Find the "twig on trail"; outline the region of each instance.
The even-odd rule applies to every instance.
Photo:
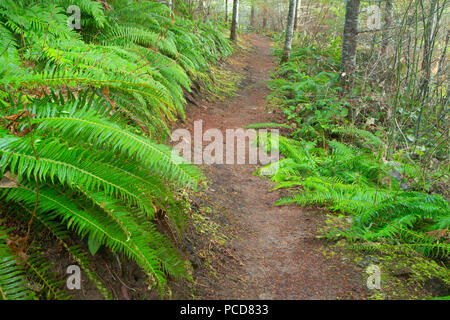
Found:
[[[244,265],[241,260],[237,258],[231,253],[229,249],[224,249],[225,253],[226,253],[237,262],[241,265],[239,266],[243,266]]]
[[[231,253],[229,249],[226,248],[213,239],[211,239],[210,241],[210,245],[211,243],[217,246],[217,247],[221,247],[221,251],[222,251],[237,262],[242,266],[243,266],[243,264],[241,260],[236,257]]]
[[[123,270],[122,267],[119,257],[116,252],[114,255],[118,263],[119,269],[121,273],[122,274],[123,274]]]
[[[126,288],[135,292],[136,292],[138,291],[134,288],[130,287],[121,280],[120,277],[118,277],[116,273],[112,270],[112,271],[122,285],[126,287]]]
[[[201,286],[209,289],[209,286],[201,284],[202,283],[195,282],[195,285]]]
[[[186,94],[185,97],[187,101],[193,104],[198,107],[200,107],[200,106],[195,100],[192,96],[192,98],[190,97]]]
[[[106,267],[113,279],[115,282],[117,280],[114,276],[109,267],[107,263],[105,263],[105,265]]]
[[[115,270],[110,269],[107,263],[105,261],[105,265],[107,269],[112,277],[114,281],[119,280],[120,283],[128,289],[132,290],[136,292],[137,290],[134,288],[132,288],[125,284],[120,278],[114,271]]]

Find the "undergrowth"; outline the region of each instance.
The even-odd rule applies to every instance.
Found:
[[[419,164],[404,156],[405,152],[400,148],[391,160],[387,158],[386,134],[383,128],[372,121],[355,121],[351,111],[356,98],[343,95],[340,83],[340,39],[330,42],[326,48],[311,45],[307,47],[294,47],[289,61],[278,68],[269,84],[272,92],[267,101],[274,108],[280,108],[286,117],[286,124],[255,124],[251,127],[292,127],[290,137],[280,136],[279,149],[284,159],[260,169],[259,174],[269,175],[276,184],[276,188],[287,188],[291,195],[277,201],[276,206],[295,204],[305,207],[319,206],[335,212],[348,215],[352,223],[348,229],[334,228],[325,235],[328,240],[346,239],[354,249],[370,253],[385,248],[403,248],[447,264],[450,250],[449,238],[450,210],[447,199],[433,191],[433,183],[443,183],[448,176],[448,167],[442,166],[425,175]],[[275,46],[274,53],[279,56],[282,51]]]
[[[91,269],[82,249],[68,245],[71,232],[88,241],[90,252],[94,254],[101,245],[137,263],[148,276],[148,281],[164,297],[168,277],[189,279],[185,261],[168,236],[158,231],[158,224],[164,227],[167,234],[176,239],[180,237],[188,218],[183,202],[177,195],[179,189],[194,191],[203,177],[200,171],[173,158],[170,148],[161,144],[168,135],[171,124],[184,118],[185,95],[194,88],[218,95],[229,94],[233,87],[218,89],[216,83],[221,76],[215,72],[214,65],[233,51],[221,30],[212,25],[174,15],[166,5],[150,1],[133,2],[122,0],[102,2],[88,0],[20,1],[5,0],[0,2],[0,194],[5,217],[15,220],[22,227],[15,231],[0,222],[0,299],[65,299],[61,284],[49,271],[51,262],[40,259],[42,251],[32,243],[37,230],[45,229],[61,243],[106,298],[111,298],[111,294]],[[77,5],[81,10],[81,29],[68,28],[68,5]],[[31,281],[41,284],[36,291],[25,285]]]

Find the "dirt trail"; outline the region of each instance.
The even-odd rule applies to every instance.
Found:
[[[196,275],[200,297],[207,299],[360,299],[365,295],[364,282],[361,270],[357,270],[349,263],[342,263],[341,258],[327,259],[318,251],[324,243],[316,238],[317,227],[324,221],[324,215],[320,211],[303,209],[295,206],[281,207],[274,207],[273,203],[282,196],[281,191],[270,192],[272,185],[269,180],[255,176],[256,165],[203,165],[203,169],[211,182],[208,197],[218,206],[225,207],[228,213],[219,218],[221,224],[234,230],[237,238],[229,243],[227,251],[221,259],[217,278],[203,273]],[[276,116],[266,111],[266,97],[270,92],[265,83],[270,77],[270,71],[276,69],[270,50],[270,40],[261,36],[247,34],[246,39],[254,49],[250,52],[233,55],[230,66],[230,70],[243,73],[245,77],[241,88],[234,98],[222,102],[202,103],[200,107],[192,106],[188,112],[187,128],[192,129],[194,120],[203,120],[203,131],[211,128],[226,129],[241,128],[248,124],[277,121]]]

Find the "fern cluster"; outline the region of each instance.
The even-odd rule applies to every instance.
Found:
[[[54,87],[88,88],[95,90],[114,106],[116,110],[146,127],[153,136],[168,134],[167,123],[179,117],[184,118],[184,103],[183,90],[189,91],[192,81],[204,78],[210,62],[231,52],[231,48],[219,31],[206,24],[199,24],[173,16],[170,10],[163,4],[147,1],[140,2],[112,1],[107,10],[103,10],[101,3],[87,0],[72,3],[82,8],[82,31],[68,29],[65,11],[68,1],[57,1],[53,2],[37,1],[31,6],[28,1],[5,1],[0,2],[0,29],[3,36],[0,45],[0,49],[6,53],[1,56],[2,64],[0,85],[5,89],[0,98],[4,104],[13,104],[7,97],[7,92],[20,90],[35,96],[34,88],[43,86]],[[188,30],[199,30],[194,34]]]
[[[386,163],[367,149],[355,148],[336,141],[328,141],[328,151],[316,146],[316,143],[301,141],[280,137],[279,149],[286,158],[259,170],[265,175],[272,173],[271,180],[277,183],[276,188],[290,188],[295,194],[277,201],[276,205],[288,205],[293,203],[303,206],[322,206],[334,211],[346,213],[353,216],[353,227],[346,235],[353,240],[358,239],[365,241],[399,241],[404,245],[414,246],[428,255],[439,256],[447,256],[450,248],[445,231],[449,229],[450,208],[447,201],[441,195],[430,195],[419,192],[402,190],[401,182],[389,176],[393,169],[392,163]],[[430,235],[440,231],[444,232],[444,237],[434,237]]]
[[[329,49],[319,49],[312,46],[294,49],[290,61],[280,66],[269,86],[272,90],[269,100],[281,106],[292,128],[291,138],[280,137],[279,147],[284,159],[260,169],[260,173],[271,176],[272,181],[276,182],[276,188],[290,188],[292,195],[279,200],[276,205],[297,204],[301,206],[322,206],[330,210],[346,213],[352,216],[353,224],[352,228],[344,232],[336,230],[336,234],[358,243],[381,243],[389,245],[401,245],[416,249],[428,256],[447,258],[450,250],[449,237],[450,208],[447,201],[441,195],[419,192],[411,182],[421,174],[418,166],[410,163],[387,161],[385,157],[386,144],[380,136],[358,127],[348,124],[345,100],[339,96],[338,73],[324,72],[322,70],[338,69],[339,57],[331,45]],[[252,127],[264,126],[264,124],[256,124]],[[313,61],[315,68],[307,63]]]
[[[221,32],[210,25],[175,16],[166,5],[150,1],[133,2],[122,0],[103,2],[88,0],[67,1],[1,0],[0,6],[0,200],[6,204],[6,217],[32,223],[32,232],[43,229],[51,233],[64,247],[106,298],[110,298],[110,294],[92,271],[81,248],[70,244],[70,231],[125,256],[137,263],[159,289],[161,295],[165,292],[167,277],[187,277],[186,263],[168,238],[157,230],[156,213],[162,213],[171,234],[177,237],[183,230],[187,217],[177,193],[178,188],[195,190],[202,176],[198,169],[175,158],[168,147],[158,143],[168,135],[171,121],[184,118],[184,94],[195,82],[200,86],[211,83],[210,64],[231,53],[231,47]],[[13,250],[17,231],[2,228],[0,223],[0,299],[63,298],[57,281],[53,281],[48,262],[44,262],[37,247],[25,254],[25,247],[20,246]],[[81,29],[69,29],[67,8],[73,4],[81,9]],[[40,291],[29,290],[29,281],[39,283]]]

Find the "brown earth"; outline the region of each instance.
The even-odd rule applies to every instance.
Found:
[[[206,202],[199,198],[199,203],[221,209],[213,218],[225,231],[235,235],[223,247],[213,244],[213,256],[208,263],[202,261],[200,266],[196,266],[202,247],[195,241],[190,241],[194,252],[198,251],[192,260],[196,267],[194,275],[197,289],[194,295],[206,299],[364,299],[367,293],[362,270],[348,263],[344,263],[341,258],[327,258],[318,251],[323,250],[324,241],[317,238],[317,230],[324,222],[324,213],[318,210],[300,208],[296,206],[274,207],[274,202],[283,196],[283,191],[269,191],[274,185],[266,178],[255,176],[256,165],[201,165],[210,183],[209,189],[203,197],[208,198]],[[266,85],[275,66],[271,53],[270,40],[259,35],[245,35],[244,39],[252,49],[238,53],[231,57],[228,69],[241,74],[245,77],[235,97],[221,102],[209,102],[203,101],[196,106],[190,106],[187,113],[186,128],[192,131],[194,121],[203,119],[203,132],[211,128],[219,128],[224,134],[226,129],[242,128],[252,123],[280,122],[280,116],[269,112],[266,107],[266,97],[270,92]],[[184,296],[175,293],[175,298]],[[208,271],[211,266],[215,271]]]

